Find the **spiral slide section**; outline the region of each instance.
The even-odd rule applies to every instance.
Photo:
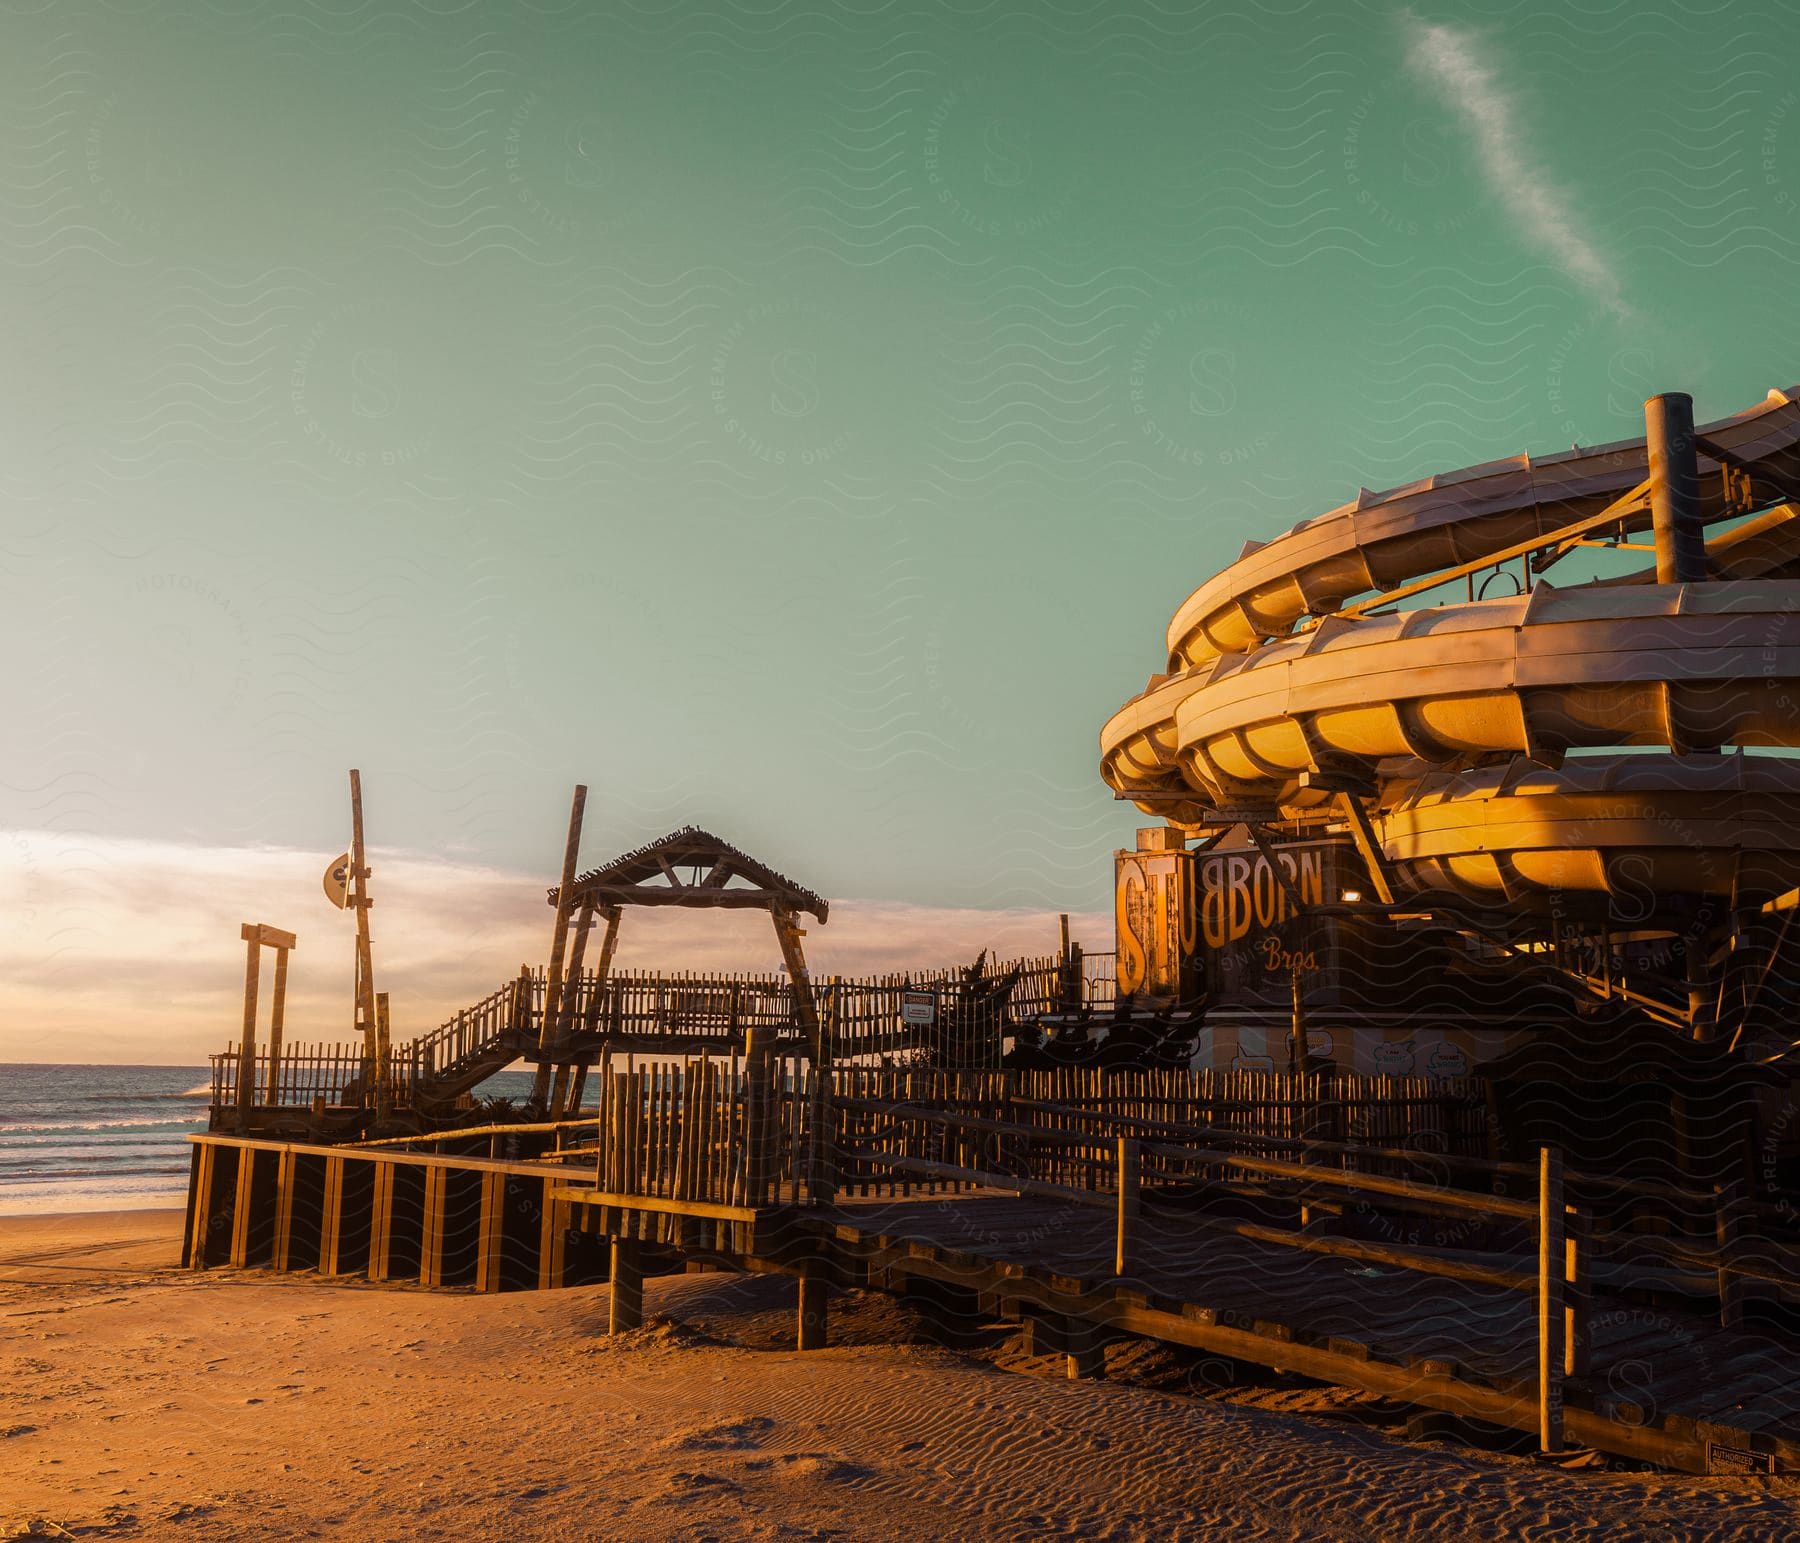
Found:
[[[1358,500],[1248,549],[1179,608],[1167,632],[1169,667],[1113,716],[1101,733],[1103,778],[1147,813],[1199,829],[1248,820],[1320,823],[1342,817],[1346,795],[1363,806],[1398,895],[1440,896],[1526,917],[1561,897],[1722,897],[1735,909],[1763,904],[1800,884],[1800,761],[1759,753],[1800,744],[1800,386],[1696,431],[1685,396],[1652,398],[1645,439],[1479,466]],[[1543,573],[1584,546],[1635,569],[1559,586]],[[1479,598],[1496,574],[1524,592]]]

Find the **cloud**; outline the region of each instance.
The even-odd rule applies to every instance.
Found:
[[[1531,153],[1517,100],[1502,84],[1494,64],[1484,56],[1473,31],[1407,17],[1409,66],[1471,130],[1480,166],[1494,193],[1519,224],[1521,232],[1546,251],[1567,274],[1620,315],[1627,314],[1619,276],[1585,233],[1569,196],[1553,184]]]
[[[320,879],[333,853],[277,848],[208,848],[142,840],[73,838],[44,832],[0,832],[0,1061],[196,1064],[239,1036],[245,959],[239,924],[262,921],[298,934],[291,961],[285,1038],[294,1043],[350,1039],[353,921],[326,901]],[[376,987],[390,993],[396,1040],[436,1027],[548,953],[552,916],[544,897],[548,878],[379,848],[370,855]],[[1055,912],[943,908],[888,901],[833,899],[829,927],[812,924],[805,946],[815,978],[898,972],[969,961],[984,947],[996,958],[1054,953],[1058,932]],[[718,972],[781,970],[780,956],[766,915],[654,908],[627,912],[621,927],[617,967]],[[1094,949],[1112,948],[1109,914],[1071,915],[1075,936]]]

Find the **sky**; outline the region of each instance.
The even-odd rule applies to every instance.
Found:
[[[1240,547],[1372,489],[1491,458],[1639,434],[1645,394],[1688,389],[1705,419],[1799,380],[1800,14],[1783,5],[843,4],[91,4],[9,8],[0,30],[0,296],[7,345],[0,424],[0,692],[0,1058],[181,1060],[230,1036],[244,919],[295,929],[299,1032],[339,1034],[350,944],[315,875],[347,842],[346,768],[361,767],[371,837],[399,879],[383,910],[398,1032],[414,1032],[516,969],[520,943],[543,933],[573,783],[589,785],[584,860],[593,864],[687,821],[706,825],[865,918],[814,940],[844,971],[884,966],[898,939],[941,958],[1052,933],[1062,910],[1105,947],[1111,854],[1140,820],[1098,781],[1098,728],[1162,663],[1169,614]],[[654,937],[676,967],[737,936],[707,916]],[[743,933],[732,961],[772,964],[772,943]]]

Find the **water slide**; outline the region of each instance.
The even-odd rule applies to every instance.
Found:
[[[1147,813],[1199,829],[1249,820],[1348,821],[1353,799],[1386,862],[1396,896],[1438,896],[1524,917],[1573,900],[1618,908],[1638,897],[1725,897],[1733,910],[1764,904],[1800,884],[1800,761],[1745,752],[1800,743],[1800,386],[1726,419],[1693,428],[1686,397],[1651,399],[1647,438],[1498,461],[1371,494],[1246,549],[1190,596],[1168,626],[1168,665],[1101,730],[1103,779]],[[1559,586],[1549,573],[1578,553],[1601,564],[1655,552],[1655,564]]]

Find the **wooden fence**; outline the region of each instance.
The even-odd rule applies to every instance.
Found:
[[[1178,1142],[1199,1140],[1220,1151],[1299,1153],[1364,1172],[1445,1177],[1455,1168],[1485,1163],[1488,1153],[1484,1090],[1479,1080],[1224,1071],[1056,1069],[1006,1072],[836,1067],[830,1103],[837,1123],[833,1140],[846,1193],[867,1195],[888,1181],[897,1193],[966,1187],[948,1176],[922,1181],[907,1166],[892,1167],[886,1159],[895,1155],[1097,1190],[1109,1188],[1117,1140],[1122,1136]],[[954,1126],[895,1118],[900,1106],[947,1112],[978,1123]],[[979,1122],[1004,1124],[1016,1139],[1009,1146]]]
[[[706,1058],[609,1074],[602,1079],[595,1128],[596,1164],[600,1194],[739,1207],[803,1202],[811,1198],[817,1155],[812,1146],[815,1124],[809,1113],[818,1088],[803,1060],[763,1054],[745,1060]]]
[[[257,1107],[308,1108],[321,1099],[327,1107],[338,1108],[353,1103],[364,1072],[363,1051],[359,1044],[295,1044],[283,1046],[276,1070],[274,1088],[270,1087],[270,1056],[260,1051],[254,1058],[254,1095],[250,1102]],[[239,1049],[235,1044],[211,1056],[211,1104],[216,1108],[237,1107],[241,1060]],[[408,1104],[423,1070],[408,1046],[391,1048],[388,1061],[393,1097],[397,1105]]]
[[[960,968],[814,983],[815,999],[837,1062],[882,1062],[927,1056],[940,1064],[998,1067],[1007,1036],[1023,1023],[1067,1005],[1067,982],[1055,957],[994,964],[972,981]],[[611,972],[603,984],[588,970],[569,983],[564,1000],[563,1031],[646,1045],[674,1042],[682,1053],[730,1054],[755,1029],[796,1041],[800,1020],[791,980],[784,974],[709,975],[696,973]],[[546,971],[530,966],[438,1028],[394,1048],[396,1106],[405,1104],[414,1085],[469,1065],[511,1036],[535,1040],[541,1031],[546,993]],[[305,1106],[321,1095],[332,1107],[356,1101],[344,1095],[362,1076],[362,1047],[355,1043],[287,1047],[280,1070],[281,1098],[257,1101]],[[931,1022],[908,1022],[901,1008],[906,993],[922,993],[931,999]],[[236,1070],[214,1068],[214,1103],[227,1090],[235,1103]],[[1105,985],[1104,956],[1088,980]]]

